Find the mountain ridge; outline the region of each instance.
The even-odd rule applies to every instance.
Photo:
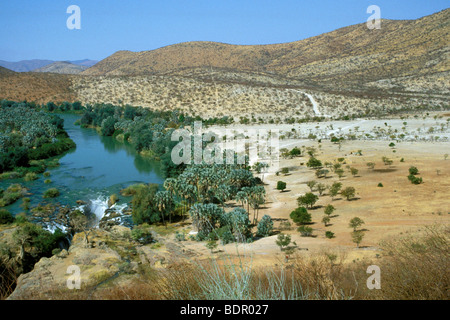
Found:
[[[414,20],[382,20],[381,30],[369,30],[365,23],[352,25],[313,37],[289,43],[262,45],[238,45],[207,41],[184,42],[147,51],[136,52],[121,50],[113,54],[82,73],[84,75],[156,75],[170,73],[192,68],[222,68],[237,71],[256,71],[272,73],[290,78],[318,81],[359,83],[364,78],[368,82],[393,77],[397,77],[434,72],[449,71],[445,61],[438,61],[439,67],[424,68],[429,61],[439,59],[438,51],[443,49],[445,55],[450,51],[446,44],[450,42],[450,8],[440,12]],[[368,68],[373,72],[366,72]]]

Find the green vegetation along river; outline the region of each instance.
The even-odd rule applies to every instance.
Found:
[[[80,117],[73,114],[63,114],[59,115],[64,119],[64,127],[72,140],[76,143],[77,147],[63,156],[60,160],[60,166],[55,168],[49,168],[50,176],[45,178],[41,173],[38,180],[25,182],[21,179],[6,180],[0,181],[0,188],[6,189],[11,183],[19,183],[28,188],[29,196],[31,200],[31,207],[43,202],[57,202],[64,205],[75,206],[78,199],[86,202],[104,200],[112,194],[119,194],[120,190],[132,184],[139,183],[153,183],[162,184],[163,180],[158,162],[143,157],[136,152],[132,145],[126,142],[121,142],[112,137],[106,137],[99,135],[95,129],[83,128],[74,124]],[[43,199],[43,193],[50,188],[56,188],[60,190],[61,195],[54,199]],[[19,200],[5,209],[15,214],[23,211],[20,205],[23,201]],[[45,179],[50,179],[52,183],[44,183]],[[122,204],[126,199],[121,199]]]

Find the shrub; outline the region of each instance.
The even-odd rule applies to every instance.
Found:
[[[330,231],[326,231],[325,234],[326,238],[330,239],[334,238],[334,233]]]
[[[377,186],[379,187],[383,187],[383,185],[380,181],[380,184],[379,182]]]
[[[280,181],[278,181],[277,184],[277,190],[280,190],[282,193],[286,188],[286,182]]]
[[[312,236],[313,230],[312,228],[308,226],[302,225],[296,230],[302,234],[300,235],[304,237],[308,237]]]
[[[55,188],[51,188],[47,190],[46,190],[43,195],[43,198],[54,198],[59,196],[60,194],[59,190]]]
[[[273,222],[272,218],[268,215],[264,215],[260,221],[257,226],[257,235],[263,237],[265,237],[270,236],[273,230]]]
[[[185,233],[184,232],[176,231],[175,235],[175,239],[178,241],[186,241]]]
[[[408,178],[412,184],[420,184],[424,181],[423,180],[421,177],[417,177],[411,174],[411,175],[408,176]]]
[[[24,180],[26,181],[30,181],[37,180],[38,178],[37,174],[33,172],[29,172],[25,175]]]
[[[409,169],[409,174],[412,175],[416,175],[420,172],[418,170],[415,166],[411,166]]]
[[[282,251],[290,244],[291,240],[291,236],[289,235],[283,234],[279,234],[277,237],[276,243],[280,248],[281,252]]]
[[[138,228],[133,228],[131,232],[131,238],[135,241],[139,242],[141,244],[146,244],[150,243],[154,241],[153,236],[150,230],[142,228],[136,227]]]
[[[14,222],[14,216],[8,211],[4,209],[0,209],[0,224],[8,224]]]
[[[53,181],[51,179],[47,179],[44,181],[45,184],[49,184]]]

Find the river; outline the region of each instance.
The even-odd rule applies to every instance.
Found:
[[[76,149],[68,152],[61,158],[59,167],[46,169],[52,174],[47,178],[40,174],[38,180],[26,182],[21,179],[0,181],[0,187],[5,189],[12,183],[19,183],[28,188],[30,195],[28,196],[31,200],[31,207],[43,202],[56,202],[66,205],[75,206],[77,200],[88,201],[105,201],[110,195],[115,193],[119,195],[120,190],[132,184],[139,183],[153,183],[162,184],[163,180],[160,168],[159,162],[144,158],[135,151],[132,145],[126,142],[121,142],[112,137],[104,137],[98,134],[95,129],[87,128],[81,128],[73,123],[81,117],[73,114],[63,114],[64,126],[71,139],[77,144]],[[59,188],[61,196],[50,200],[42,198],[44,191],[50,188]],[[5,208],[14,214],[24,211],[19,207],[23,200],[19,199],[17,202]],[[121,204],[130,199],[120,197]],[[43,183],[48,178],[53,182],[47,184]]]

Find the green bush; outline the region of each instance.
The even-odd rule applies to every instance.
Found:
[[[325,234],[326,238],[330,239],[334,238],[334,233],[330,231],[326,231]]]
[[[46,190],[43,195],[43,198],[55,198],[59,196],[60,194],[59,190],[56,188],[51,188],[47,190]]]
[[[291,212],[290,217],[296,224],[303,224],[310,223],[311,221],[311,214],[306,211],[308,210],[304,207],[300,207]]]
[[[282,193],[286,188],[286,182],[280,181],[278,181],[277,184],[277,190],[280,190]]]
[[[416,175],[420,172],[418,170],[415,166],[411,166],[409,169],[409,174],[412,175]]]
[[[14,222],[14,216],[8,211],[4,209],[0,209],[0,224],[8,224]]]
[[[308,237],[312,236],[313,230],[312,228],[308,226],[302,225],[296,230],[302,234],[300,235],[304,237]]]
[[[379,182],[377,186],[379,187],[383,187],[383,185],[380,181],[380,184]]]
[[[37,180],[38,178],[37,174],[33,172],[29,172],[25,175],[24,180],[26,181],[30,181]]]

